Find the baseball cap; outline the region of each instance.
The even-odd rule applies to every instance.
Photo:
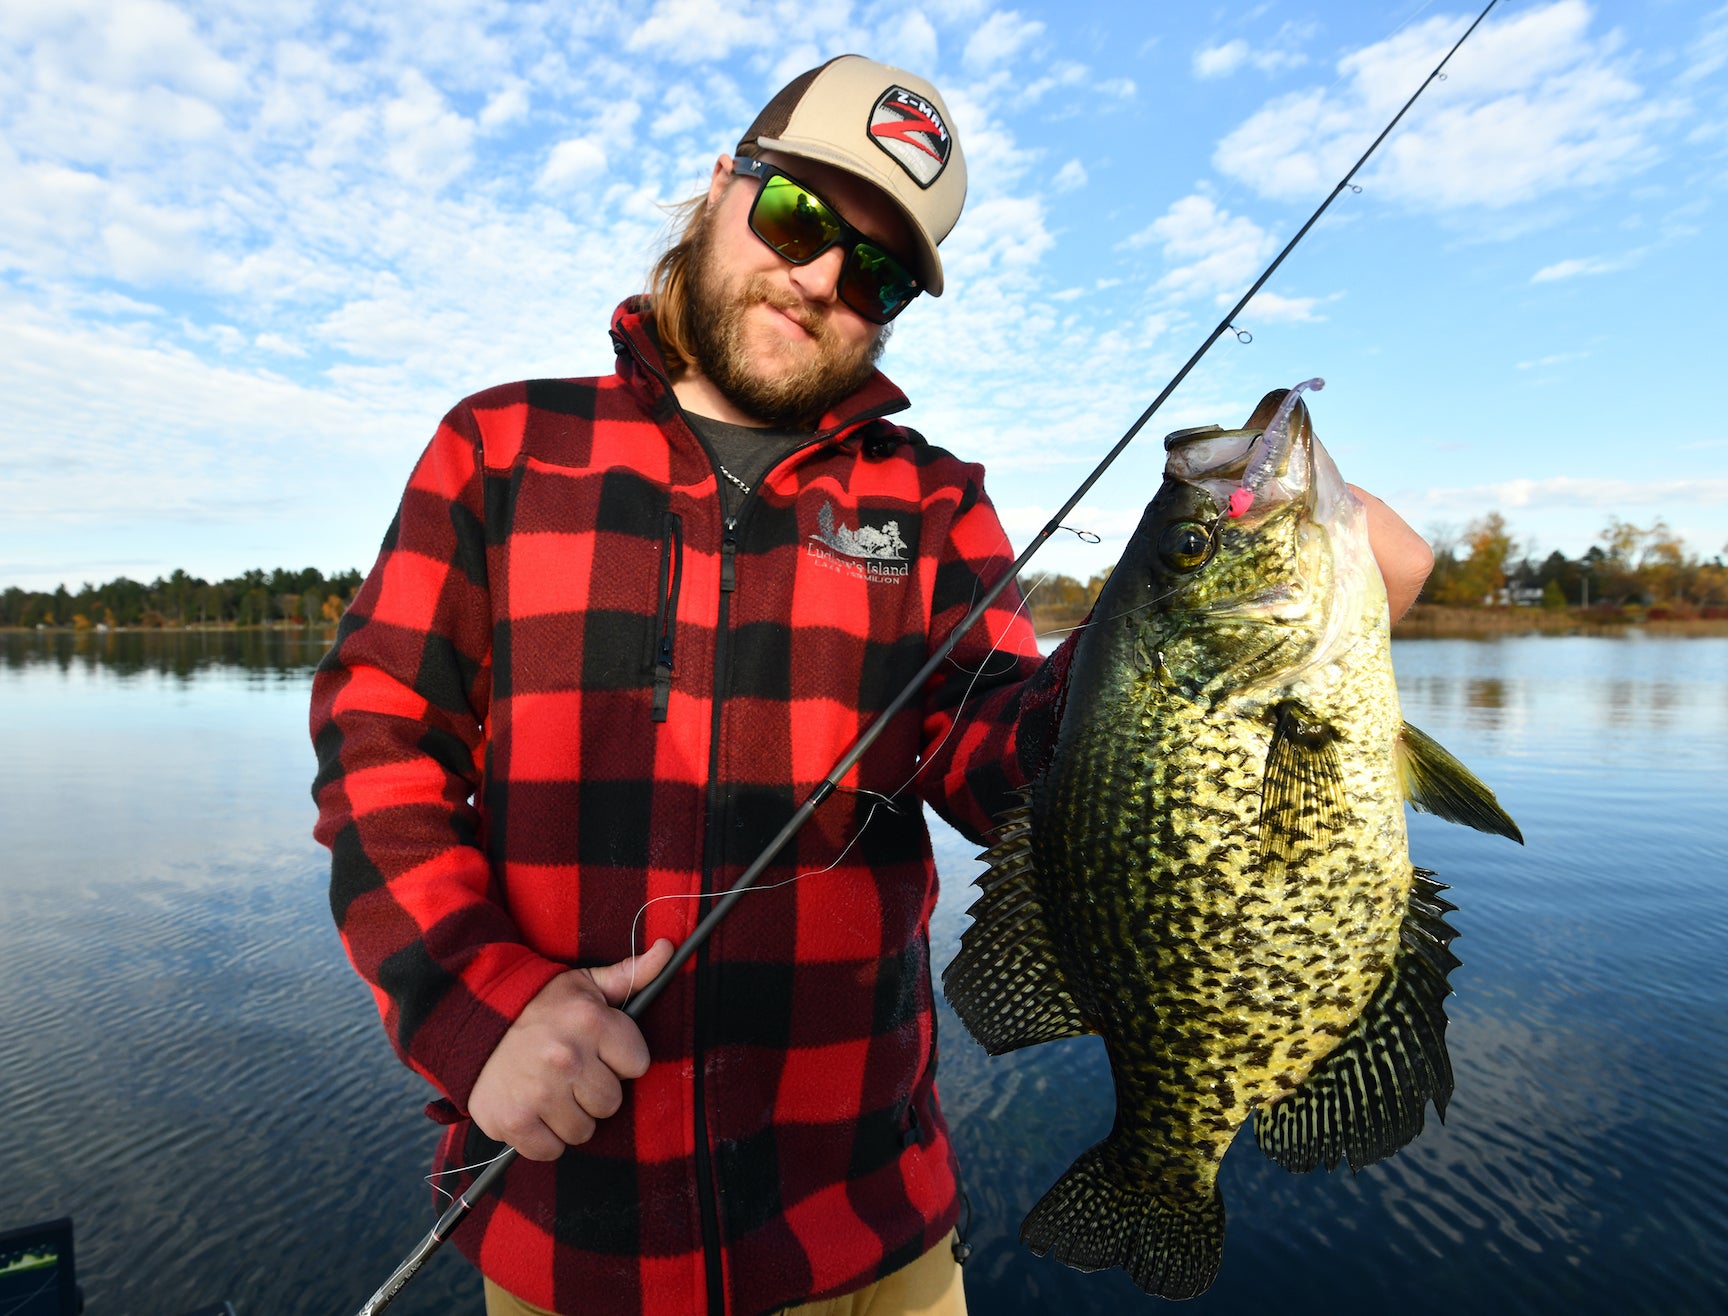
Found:
[[[793,78],[762,110],[740,140],[735,154],[752,157],[769,150],[823,162],[851,173],[885,193],[909,221],[919,250],[909,254],[931,296],[943,292],[943,271],[937,248],[959,218],[966,194],[966,167],[948,111],[935,87],[912,73],[849,53]]]

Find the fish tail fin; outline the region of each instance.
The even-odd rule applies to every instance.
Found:
[[[1150,1191],[1121,1172],[1122,1158],[1109,1139],[1085,1152],[1031,1210],[1021,1228],[1020,1239],[1035,1255],[1050,1255],[1075,1268],[1089,1272],[1119,1266],[1147,1293],[1170,1299],[1186,1299],[1203,1293],[1215,1278],[1221,1261],[1225,1223],[1224,1204],[1215,1180],[1184,1193]]]

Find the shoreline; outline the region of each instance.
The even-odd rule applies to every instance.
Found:
[[[1663,609],[1546,609],[1530,607],[1473,608],[1418,604],[1392,627],[1393,639],[1481,639],[1538,635],[1610,638],[1636,633],[1649,636],[1717,638],[1728,637],[1728,617],[1678,617]],[[335,640],[336,622],[305,623],[272,622],[251,624],[222,623],[94,628],[0,626],[0,635],[69,636],[87,640],[120,635],[200,635],[264,634]],[[1084,620],[1085,614],[1033,609],[1030,619],[1040,639],[1060,639]]]
[[[1531,607],[1476,608],[1418,604],[1392,627],[1393,640],[1436,639],[1481,639],[1540,636],[1616,638],[1631,635],[1695,638],[1728,638],[1728,617],[1678,617],[1663,609],[1574,608],[1550,609]],[[1032,624],[1041,639],[1059,640],[1084,620],[1085,613],[1032,609]]]

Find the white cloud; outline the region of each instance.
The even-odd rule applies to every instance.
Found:
[[[265,332],[258,334],[254,340],[254,345],[264,351],[279,355],[302,358],[307,355],[305,349],[278,334]]]
[[[1021,93],[1030,104],[1042,99],[1048,92],[1061,88],[1085,85],[1090,77],[1090,71],[1086,65],[1071,61],[1061,61],[1052,67],[1048,74],[1025,85]]]
[[[530,101],[527,88],[521,81],[514,81],[492,95],[478,117],[478,125],[483,131],[491,132],[526,118],[530,108]]]
[[[1285,297],[1275,293],[1261,291],[1252,299],[1244,310],[1243,317],[1263,322],[1315,322],[1325,319],[1313,312],[1321,299],[1317,297]],[[1219,306],[1227,306],[1233,303],[1240,292],[1220,292],[1216,299]]]
[[[1679,77],[1682,82],[1691,83],[1707,79],[1728,64],[1728,6],[1723,6],[1701,19],[1701,33],[1689,49],[1687,66]]]
[[[737,5],[721,3],[717,0],[658,0],[651,13],[632,30],[624,43],[627,50],[656,54],[683,63],[696,63],[723,58],[736,49],[769,45],[778,32],[783,39],[784,29],[767,14],[749,13]]]
[[[1650,130],[1671,108],[1654,104],[1617,64],[1613,37],[1591,38],[1589,8],[1580,0],[1559,0],[1482,26],[1449,69],[1448,81],[1434,84],[1369,169],[1372,188],[1382,194],[1424,207],[1504,206],[1535,199],[1562,189],[1607,183],[1637,172],[1655,159]],[[1221,141],[1214,156],[1214,166],[1269,196],[1289,200],[1318,198],[1341,176],[1462,31],[1462,20],[1437,17],[1343,58],[1338,65],[1343,87],[1294,93],[1271,102]]]
[[[1154,286],[1180,298],[1239,292],[1262,267],[1274,248],[1274,238],[1249,219],[1219,209],[1210,196],[1192,194],[1173,203],[1163,215],[1123,244],[1132,247],[1159,244],[1169,269]]]
[[[1636,254],[1630,254],[1619,257],[1595,257],[1563,260],[1540,268],[1531,278],[1531,284],[1564,280],[1580,276],[1606,274],[1626,269],[1635,263]]]
[[[1563,364],[1578,360],[1586,359],[1592,354],[1588,352],[1568,352],[1551,354],[1538,359],[1518,362],[1516,368],[1520,370],[1538,369],[1555,365]]]
[[[9,44],[28,49],[33,58],[44,60],[79,81],[132,88],[163,86],[221,100],[240,93],[246,83],[242,70],[212,47],[183,10],[162,0],[63,0],[58,4],[10,5],[0,12],[0,29]]]
[[[1266,46],[1256,48],[1243,38],[1236,38],[1218,45],[1203,47],[1195,52],[1190,66],[1195,77],[1204,80],[1226,76],[1247,64],[1264,73],[1271,73],[1284,68],[1299,67],[1307,62],[1307,56],[1296,47],[1298,43],[1312,36],[1315,28],[1306,24],[1285,23]]]
[[[883,19],[867,49],[887,63],[929,76],[937,65],[939,42],[937,32],[921,8],[889,14]]]
[[[1009,60],[1044,31],[1044,23],[1022,18],[1016,10],[993,12],[966,42],[963,58],[967,67],[982,71]]]
[[[1484,506],[1539,509],[1546,508],[1570,510],[1582,507],[1606,510],[1637,506],[1728,506],[1728,478],[1712,477],[1646,481],[1580,477],[1551,477],[1542,479],[1520,478],[1489,484],[1428,490],[1424,498],[1431,507],[1477,512]]]
[[[560,141],[552,150],[538,180],[540,187],[555,188],[584,184],[605,171],[607,164],[607,155],[602,145],[587,136]]]
[[[1088,181],[1087,171],[1079,160],[1071,159],[1060,168],[1051,180],[1051,187],[1058,192],[1074,190],[1085,186]]]
[[[1202,48],[1193,56],[1192,67],[1195,76],[1204,79],[1226,76],[1246,62],[1249,54],[1248,42],[1239,38],[1219,46]]]
[[[385,159],[394,173],[405,181],[437,189],[465,172],[473,160],[470,149],[476,129],[473,123],[451,110],[441,94],[417,71],[409,70],[398,81],[399,94],[384,104],[380,121],[386,142]]]
[[[681,82],[669,88],[663,102],[664,110],[651,122],[650,133],[656,137],[669,137],[688,132],[705,121],[705,108],[698,90],[687,83]]]

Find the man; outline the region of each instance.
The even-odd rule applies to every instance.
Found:
[[[938,246],[960,214],[966,165],[940,94],[916,76],[848,55],[797,78],[770,102],[693,207],[682,240],[658,262],[652,296],[628,300],[612,320],[618,371],[606,379],[525,382],[475,395],[449,413],[416,469],[381,554],[314,685],[320,839],[333,848],[332,905],[352,960],[371,985],[398,1053],[444,1093],[440,1168],[471,1167],[511,1143],[523,1156],[456,1237],[487,1277],[488,1312],[761,1313],[834,1298],[822,1311],[964,1312],[957,1267],[947,1242],[958,1216],[957,1173],[937,1097],[927,923],[937,890],[919,799],[976,836],[1035,765],[1058,687],[1010,593],[973,631],[636,1025],[615,1008],[657,973],[718,892],[729,886],[1010,560],[1009,544],[981,487],[982,472],[883,419],[907,403],[874,366],[890,322],[919,292],[944,290]],[[1377,507],[1382,540],[1419,586],[1425,548]]]

